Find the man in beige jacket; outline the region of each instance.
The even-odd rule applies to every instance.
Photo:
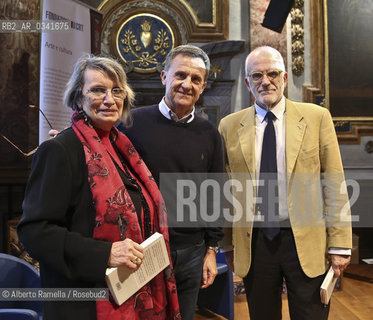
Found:
[[[327,109],[311,104],[293,102],[284,97],[284,90],[287,84],[287,75],[281,53],[270,47],[259,47],[252,51],[246,59],[246,85],[255,98],[255,105],[223,118],[219,127],[225,145],[227,169],[233,180],[246,183],[243,188],[232,188],[233,196],[240,205],[235,205],[233,226],[227,230],[226,236],[235,250],[226,253],[228,262],[237,275],[243,277],[246,291],[251,319],[270,320],[281,319],[281,297],[283,278],[286,282],[291,319],[327,319],[329,308],[322,306],[319,292],[329,261],[338,277],[349,264],[352,244],[349,204],[337,138],[330,113]],[[269,186],[264,193],[259,179],[267,183],[264,172],[270,172],[276,176],[275,187],[279,195],[272,196]],[[265,222],[270,220],[274,223],[269,226]]]

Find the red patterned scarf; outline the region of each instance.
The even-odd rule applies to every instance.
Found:
[[[83,145],[88,171],[88,178],[96,210],[96,226],[94,230],[93,238],[113,242],[122,240],[119,230],[119,223],[123,224],[121,230],[122,235],[138,243],[144,241],[134,206],[112,159],[108,151],[98,136],[96,130],[75,111],[72,116],[72,127]],[[170,266],[151,281],[120,306],[116,305],[114,301],[96,301],[97,313],[97,320],[154,319],[179,319],[180,317],[174,274]],[[117,148],[132,169],[140,179],[152,199],[155,210],[151,210],[152,232],[160,232],[164,237],[169,255],[169,238],[167,226],[167,220],[164,202],[157,186],[150,172],[127,137],[115,128],[111,129],[111,135]],[[121,163],[116,163],[121,167]]]

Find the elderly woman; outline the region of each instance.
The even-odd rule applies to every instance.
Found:
[[[118,62],[110,58],[87,55],[78,60],[64,95],[64,103],[73,110],[71,127],[65,130],[53,139],[45,142],[40,146],[34,158],[23,204],[23,215],[18,227],[19,236],[29,253],[39,261],[43,288],[105,288],[105,272],[107,267],[125,266],[136,271],[144,258],[142,246],[138,245],[156,231],[163,234],[168,249],[168,232],[165,226],[166,216],[162,198],[155,182],[146,166],[128,139],[114,127],[118,120],[128,121],[130,108],[133,102],[134,95],[127,83],[127,79],[122,67]],[[174,319],[179,317],[178,305],[174,277],[169,267],[119,307],[112,301],[62,301],[44,302],[44,320],[73,319],[86,320],[99,319]]]

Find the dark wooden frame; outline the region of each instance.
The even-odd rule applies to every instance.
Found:
[[[303,85],[303,101],[308,102],[317,103],[329,108],[329,74],[328,39],[327,16],[327,0],[310,0],[310,12],[311,46],[311,84]],[[342,131],[337,130],[337,135],[340,143],[345,144],[360,144],[361,136],[373,135],[373,118],[369,117],[359,117],[358,115],[349,117],[333,117],[337,128],[345,126],[349,129]]]

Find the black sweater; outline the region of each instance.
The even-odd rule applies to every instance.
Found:
[[[197,225],[186,224],[189,227],[178,227],[174,225],[176,205],[175,189],[164,187],[164,180],[159,178],[161,173],[197,173],[202,177],[206,173],[222,173],[224,169],[223,162],[223,151],[221,138],[216,128],[208,121],[196,114],[194,118],[190,123],[182,124],[168,119],[161,114],[158,105],[138,108],[132,111],[133,123],[129,129],[120,124],[117,128],[127,135],[153,175],[165,199],[168,214],[171,249],[181,249],[199,243],[204,239],[209,246],[215,246],[222,237],[222,229],[214,225],[197,223]],[[165,194],[165,190],[169,191],[175,194]]]

